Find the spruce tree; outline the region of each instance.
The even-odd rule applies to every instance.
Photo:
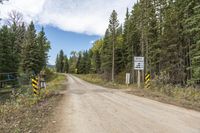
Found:
[[[36,32],[35,27],[32,21],[29,25],[25,35],[24,45],[22,55],[22,68],[24,72],[29,73],[29,74],[34,73],[36,74],[40,72],[39,62],[40,63],[39,51],[36,39]]]
[[[67,73],[69,72],[69,68],[68,57],[66,56],[64,56],[64,72]]]
[[[191,79],[194,83],[195,82],[199,80],[200,80],[200,23],[199,25],[200,17],[200,2],[196,0],[189,0],[186,7],[187,13],[187,19],[185,19],[186,28],[185,33],[186,34],[191,37],[188,40],[190,45],[188,50],[189,52],[190,62],[190,66],[188,67],[191,72]]]
[[[44,29],[42,26],[42,30],[38,33],[37,38],[37,44],[39,49],[39,53],[38,55],[40,59],[40,61],[38,65],[39,65],[39,70],[41,70],[46,67],[48,59],[48,53],[50,48],[50,44],[45,35]]]
[[[101,69],[104,75],[104,78],[108,80],[112,79],[111,78],[111,73],[110,73],[112,70],[112,45],[110,45],[111,41],[111,37],[109,31],[110,30],[106,30],[106,32],[104,38],[102,49],[101,54]]]
[[[55,62],[56,66],[56,72],[60,72],[60,65],[59,54],[57,54],[56,59],[56,64]]]
[[[130,38],[129,40],[130,32],[130,18],[129,9],[127,8],[125,20],[124,24],[123,37],[123,48],[125,59],[124,57],[124,62],[126,67],[126,71],[128,71],[132,68],[131,67],[127,65],[129,64],[128,57],[129,53],[128,52],[130,49],[128,45],[129,45]]]
[[[12,35],[9,30],[7,26],[3,26],[0,31],[0,72],[2,73],[11,72],[15,72],[15,66],[13,66],[14,56],[12,53],[13,47],[11,39],[12,39]],[[14,71],[13,69],[14,67]]]
[[[89,50],[91,61],[91,72],[94,73],[99,73],[100,75],[101,71],[101,54],[103,43],[103,39],[99,39],[101,40],[98,40],[94,43],[92,48]]]
[[[115,47],[116,39],[117,29],[119,25],[118,19],[117,18],[117,14],[115,10],[114,9],[110,17],[109,24],[109,30],[112,37],[112,82],[114,82],[115,72]]]
[[[80,65],[82,58],[82,53],[80,51],[79,54],[78,59],[76,64],[77,74],[81,74],[81,63]]]
[[[101,63],[100,52],[98,51],[97,50],[94,56],[95,60],[95,71],[98,73],[100,73],[101,69]]]
[[[60,64],[59,67],[60,65],[59,72],[63,73],[61,72],[64,72],[64,53],[62,49],[59,54],[59,62]]]

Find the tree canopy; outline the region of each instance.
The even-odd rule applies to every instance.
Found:
[[[194,83],[200,80],[200,23],[199,25],[200,17],[200,2],[197,0],[184,0],[186,1],[178,0],[139,0],[133,7],[131,10],[127,9],[124,23],[121,27],[117,19],[117,12],[114,10],[111,14],[108,27],[103,37],[95,42],[92,48],[89,50],[91,54],[87,55],[82,54],[77,57],[78,61],[77,64],[82,64],[81,59],[87,59],[91,64],[86,68],[91,70],[83,70],[89,73],[98,73],[103,75],[106,80],[113,80],[113,76],[112,73],[114,73],[114,77],[123,72],[131,72],[133,79],[136,75],[133,69],[133,56],[145,56],[145,67],[144,74],[150,73],[152,78],[157,77],[161,77],[165,79],[164,83],[179,84],[184,85],[190,83]],[[79,67],[81,65],[73,65]]]

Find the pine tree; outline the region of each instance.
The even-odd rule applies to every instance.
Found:
[[[59,54],[57,54],[56,59],[56,64],[55,62],[56,66],[56,72],[60,72],[60,65]]]
[[[59,54],[59,61],[60,65],[59,72],[63,73],[64,71],[64,53],[62,49]]]
[[[140,37],[141,32],[140,31],[141,29],[139,28],[140,26],[139,20],[140,12],[139,13],[140,9],[139,4],[135,4],[133,7],[133,9],[130,16],[129,15],[129,19],[127,23],[127,31],[128,31],[126,36],[127,36],[124,41],[126,40],[126,52],[125,50],[126,56],[126,61],[127,61],[125,65],[126,67],[126,71],[130,73],[132,73],[132,80],[134,83],[135,72],[134,74],[133,65],[133,60],[134,56],[141,56],[141,50],[140,43],[141,35]]]
[[[81,74],[81,63],[80,65],[82,58],[82,53],[80,51],[79,54],[78,59],[76,64],[77,74]]]
[[[40,59],[40,61],[38,65],[39,65],[39,69],[40,71],[44,68],[46,67],[48,59],[48,53],[50,48],[50,44],[47,39],[45,35],[44,29],[42,26],[42,30],[38,33],[37,40],[37,44],[39,49],[39,53],[38,55]]]
[[[95,71],[98,73],[100,73],[101,69],[101,63],[100,52],[98,51],[97,50],[94,56],[95,60],[95,64],[96,68],[95,66]]]
[[[118,19],[117,18],[117,14],[115,10],[114,9],[110,17],[109,24],[109,30],[112,37],[112,82],[114,82],[115,72],[115,47],[116,39],[117,29],[119,25]]]
[[[125,67],[125,56],[124,51],[125,53],[124,48],[123,40],[122,31],[121,33],[117,35],[116,39],[115,52],[115,65],[116,63],[115,70],[115,74],[117,74],[123,71]]]
[[[187,19],[185,19],[185,22],[186,28],[184,33],[191,38],[186,39],[188,40],[188,44],[190,44],[188,48],[189,53],[188,55],[190,58],[189,62],[190,62],[188,69],[190,70],[191,74],[191,79],[194,83],[195,82],[199,80],[200,80],[200,23],[199,25],[200,17],[200,2],[197,0],[191,0],[184,3],[188,4],[184,6],[186,6],[187,15]]]
[[[88,74],[90,71],[91,66],[91,62],[88,51],[83,51],[82,55],[81,53],[79,53],[79,57],[77,63],[77,64],[76,67],[77,65],[78,74]]]
[[[124,24],[123,37],[123,48],[125,59],[124,57],[124,62],[126,67],[126,71],[128,71],[132,68],[129,66],[128,66],[130,59],[128,62],[128,58],[129,52],[128,51],[130,50],[129,46],[129,42],[130,38],[129,40],[130,32],[130,18],[129,9],[127,8],[126,16]]]
[[[56,72],[63,73],[68,73],[69,71],[69,62],[67,57],[64,53],[63,50],[60,50],[59,54],[57,54],[56,61],[55,65],[56,63]]]
[[[11,42],[12,35],[9,30],[7,26],[3,26],[0,32],[0,71],[1,73],[10,72],[15,72],[15,68],[14,70],[12,69],[16,67],[14,66],[13,65],[14,57],[12,53],[12,48],[13,50],[12,44],[12,40]]]
[[[99,73],[100,75],[101,71],[101,54],[103,43],[103,39],[99,39],[101,40],[97,40],[93,45],[93,46],[89,51],[91,59],[91,73]]]
[[[10,29],[11,36],[11,40],[10,38],[12,45],[12,51],[11,55],[13,56],[13,69],[14,69],[13,71],[17,72],[19,68],[21,60],[21,56],[23,44],[26,30],[24,25],[22,22],[22,25],[16,25],[15,23],[10,27],[9,31]]]
[[[69,72],[69,68],[68,57],[66,56],[64,56],[64,72],[67,73]]]
[[[161,67],[162,71],[165,71],[169,76],[169,83],[182,83],[183,80],[182,80],[184,72],[182,63],[183,61],[183,59],[181,57],[182,45],[180,40],[179,27],[178,13],[175,6],[175,3],[171,2],[168,6],[164,13],[164,17],[163,28],[164,29],[163,34],[161,37],[161,44],[162,42],[161,51],[162,51],[161,56]]]
[[[103,41],[104,39],[102,48],[101,53],[101,69],[104,75],[104,78],[108,80],[112,79],[109,77],[111,77],[110,73],[111,74],[110,72],[112,71],[112,45],[110,45],[111,41],[110,37],[111,38],[109,31],[110,30],[106,30],[106,32]]]
[[[158,41],[158,28],[157,20],[158,22],[156,15],[156,5],[154,0],[142,0],[141,3],[141,8],[144,8],[142,15],[144,16],[142,22],[144,25],[142,30],[144,30],[140,32],[143,33],[144,53],[145,57],[145,64],[146,68],[145,69],[146,73],[151,73],[151,75],[155,75],[159,70],[159,61],[160,47]]]
[[[85,74],[89,74],[91,66],[91,59],[90,58],[88,50],[87,52],[86,50],[83,54],[83,59],[85,62],[85,68],[84,72]]]
[[[36,74],[40,72],[40,70],[39,66],[40,60],[39,55],[38,57],[39,51],[38,46],[36,40],[36,32],[33,22],[31,22],[30,25],[29,25],[25,35],[25,39],[24,44],[22,56],[22,68],[24,72],[28,73],[32,74],[30,73],[34,73]]]

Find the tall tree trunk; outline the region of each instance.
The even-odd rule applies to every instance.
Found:
[[[144,31],[143,26],[143,21],[142,23],[142,27],[141,40],[141,45],[142,49],[141,47],[142,55],[144,58],[144,33],[143,29]],[[144,71],[146,70],[142,70],[142,76],[141,74],[142,80],[141,80],[143,83],[144,79]]]
[[[113,40],[113,49],[112,53],[113,51],[112,64],[112,82],[116,81],[114,80],[115,72],[115,49],[114,51],[115,45],[115,41],[114,36],[115,36],[114,34],[112,38]]]

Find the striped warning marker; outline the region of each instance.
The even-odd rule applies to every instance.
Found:
[[[149,89],[151,85],[150,84],[150,74],[146,74],[145,79],[145,88],[148,89]]]
[[[39,95],[39,91],[38,82],[38,78],[32,78],[32,84],[34,95]]]

